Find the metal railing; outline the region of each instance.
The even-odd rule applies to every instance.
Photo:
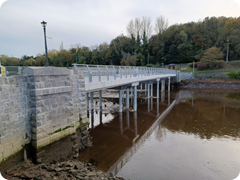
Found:
[[[119,79],[125,79],[130,78],[147,76],[165,74],[173,74],[177,75],[175,70],[160,68],[145,67],[139,66],[122,66],[102,65],[97,65],[77,64],[73,64],[73,69],[80,69],[84,70],[85,82],[85,83],[98,82],[111,81]]]

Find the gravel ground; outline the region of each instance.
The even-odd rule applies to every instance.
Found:
[[[116,177],[111,174],[107,174],[100,171],[93,167],[92,167],[90,163],[83,163],[77,160],[68,160],[70,161],[51,163],[53,164],[40,164],[36,165],[30,162],[30,161],[23,164],[15,169],[9,170],[5,173],[3,173],[3,177],[9,180],[29,179],[30,180],[52,180],[56,179],[65,180],[77,180],[75,179],[84,180],[124,180],[124,179],[120,177]]]

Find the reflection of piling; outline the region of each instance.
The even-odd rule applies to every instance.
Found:
[[[129,115],[129,111],[126,111],[126,116],[128,129],[130,126],[130,122]]]
[[[99,112],[100,115],[99,116],[100,120],[100,124],[103,124],[102,119],[102,107],[100,107],[100,114]]]
[[[134,115],[134,119],[135,133],[135,137],[137,137],[138,133],[137,120],[137,112],[135,110]]]
[[[120,129],[120,133],[123,134],[123,130],[122,117],[122,112],[119,113],[119,117]]]
[[[94,111],[95,110],[91,109],[91,120],[92,130],[94,127]]]

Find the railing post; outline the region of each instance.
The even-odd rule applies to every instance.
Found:
[[[116,71],[114,65],[113,67],[114,75],[113,73],[114,76],[114,80],[116,80]]]
[[[122,79],[122,71],[120,65],[119,68],[120,79]]]
[[[99,67],[100,66],[97,66],[98,70],[99,80],[100,83],[101,81],[101,73]]]
[[[87,68],[89,77],[89,83],[93,82],[92,81],[92,75],[88,66],[87,64]]]
[[[126,67],[124,67],[125,69],[125,76],[127,80],[127,71]]]
[[[132,74],[130,66],[129,67],[130,78],[132,78]]]
[[[107,77],[107,81],[109,81],[109,71],[107,65],[106,67]]]

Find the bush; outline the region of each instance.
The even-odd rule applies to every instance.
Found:
[[[146,67],[158,67],[159,69],[160,65],[157,63],[156,65],[152,64],[147,64]]]
[[[220,69],[225,67],[226,66],[226,62],[222,60],[217,60],[216,62],[215,69]]]
[[[234,71],[236,72],[230,72],[226,74],[232,79],[240,79],[240,71]]]
[[[206,70],[208,68],[206,64],[204,63],[198,63],[197,65],[197,69],[200,70]]]
[[[192,68],[193,68],[193,63],[190,63],[188,66]],[[197,64],[199,64],[195,62],[195,68],[197,68]]]

